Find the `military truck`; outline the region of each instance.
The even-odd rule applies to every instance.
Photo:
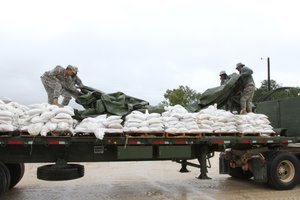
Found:
[[[221,174],[228,174],[234,178],[243,179],[253,178],[256,182],[268,184],[272,188],[279,190],[286,190],[294,188],[300,182],[300,164],[299,157],[300,153],[299,120],[300,109],[297,105],[300,101],[300,96],[276,101],[265,101],[257,104],[257,112],[267,114],[270,118],[272,125],[280,130],[278,133],[261,136],[260,133],[192,133],[172,134],[164,132],[149,133],[145,132],[133,133],[106,134],[103,140],[97,139],[94,135],[60,136],[31,136],[23,132],[9,132],[0,134],[0,191],[1,195],[16,185],[24,175],[24,163],[47,163],[37,169],[37,178],[44,180],[58,181],[75,179],[84,176],[84,166],[75,162],[102,162],[125,161],[155,161],[168,160],[178,162],[181,166],[180,172],[187,172],[187,166],[196,167],[200,169],[199,179],[208,179],[207,169],[211,167],[209,160],[216,152],[220,152],[219,167]],[[199,163],[194,163],[195,158]]]

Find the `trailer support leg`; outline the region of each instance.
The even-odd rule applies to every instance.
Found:
[[[208,147],[207,145],[203,145],[202,147],[201,145],[199,149],[198,160],[200,164],[200,176],[199,174],[198,179],[210,179],[212,178],[208,177],[207,172],[208,174],[207,165],[207,161],[206,163],[208,152]]]
[[[186,173],[190,171],[187,169],[187,160],[182,160],[181,163],[181,167],[180,172],[182,173]]]

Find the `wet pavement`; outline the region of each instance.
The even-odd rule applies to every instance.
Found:
[[[209,180],[201,180],[194,178],[199,175],[199,169],[195,168],[189,167],[190,173],[179,173],[180,165],[174,162],[168,161],[136,162],[117,162],[95,163],[84,163],[86,172],[84,177],[79,179],[68,181],[50,182],[36,179],[36,168],[44,164],[26,164],[26,171],[24,176],[20,183],[1,198],[5,200],[34,200],[38,199],[47,200],[65,199],[80,200],[86,199],[90,200],[109,199],[140,200],[149,199],[153,200],[168,199],[184,200],[186,199],[197,200],[201,199],[205,200],[218,199],[226,200],[245,199],[256,199],[289,200],[300,199],[300,185],[293,190],[285,191],[277,191],[270,188],[267,185],[255,183],[251,180],[245,181],[236,180],[226,175],[218,175],[218,158],[216,155],[212,160],[213,169],[209,169],[209,176],[213,179]]]

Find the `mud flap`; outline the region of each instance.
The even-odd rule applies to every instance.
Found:
[[[249,168],[250,170],[253,174],[254,181],[260,183],[267,183],[268,180],[267,175],[267,165],[265,161],[258,158],[254,158],[249,161]]]

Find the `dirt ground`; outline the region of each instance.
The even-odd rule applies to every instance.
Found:
[[[11,200],[33,200],[37,199],[48,200],[66,199],[79,200],[87,199],[92,200],[106,199],[143,200],[156,199],[154,200],[167,199],[183,200],[187,199],[208,200],[217,199],[228,200],[243,199],[252,200],[250,199],[289,200],[300,199],[300,185],[294,189],[289,191],[277,191],[270,188],[267,185],[254,183],[252,180],[246,181],[235,180],[226,175],[218,175],[218,158],[216,155],[212,160],[212,167],[209,171],[209,176],[213,179],[209,180],[201,180],[194,178],[199,175],[199,169],[195,168],[189,167],[190,173],[179,173],[180,165],[171,161],[135,162],[117,162],[95,163],[84,163],[86,172],[85,176],[80,179],[70,181],[52,182],[38,180],[36,177],[36,168],[43,164],[26,164],[26,171],[24,177],[18,185],[7,193],[0,199]]]

